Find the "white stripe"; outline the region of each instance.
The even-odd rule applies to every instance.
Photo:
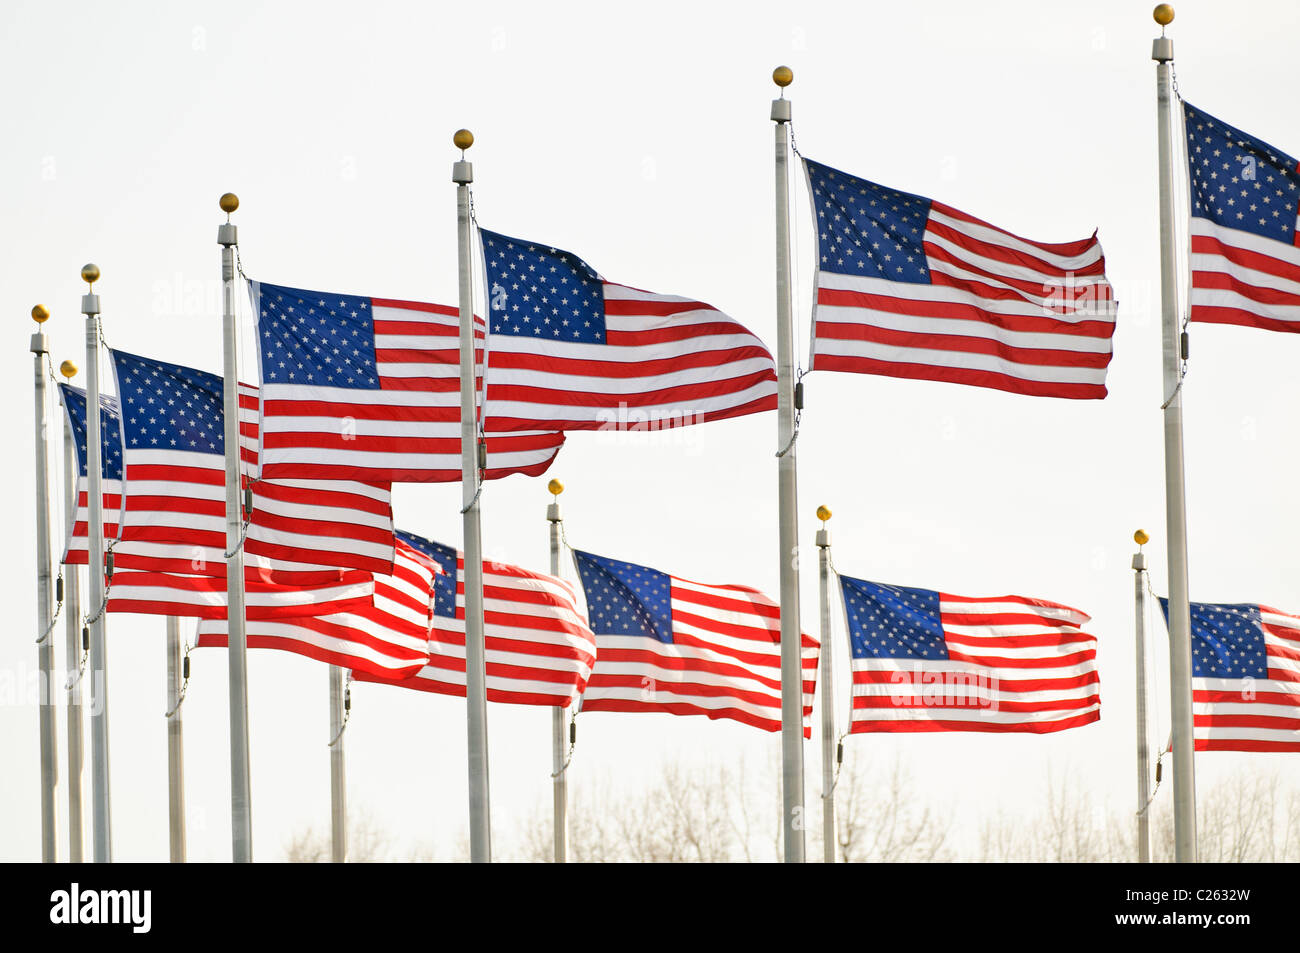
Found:
[[[817,355],[860,357],[889,363],[916,364],[938,367],[958,368],[1002,374],[1015,379],[1038,382],[1061,383],[1105,384],[1106,368],[1067,367],[1016,363],[993,355],[975,353],[883,345],[863,341],[817,338]]]
[[[1020,299],[986,299],[960,288],[920,283],[893,281],[881,278],[821,272],[818,279],[818,288],[848,291],[897,299],[970,306],[993,314],[1042,318],[1059,322],[1064,325],[1101,320],[1114,324],[1113,308],[1110,302],[1096,300],[1072,313],[1061,314]],[[861,312],[866,309],[845,306],[845,313]],[[819,304],[819,320],[821,309],[828,307]]]

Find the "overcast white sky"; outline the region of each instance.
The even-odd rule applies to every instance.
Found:
[[[220,372],[218,195],[236,191],[243,263],[250,276],[300,287],[455,303],[456,279],[452,131],[473,129],[477,211],[483,226],[573,249],[611,280],[704,299],[737,317],[775,349],[770,70],[792,65],[795,132],[804,154],[887,185],[934,197],[1035,240],[1077,240],[1098,227],[1120,307],[1106,401],[1048,401],[953,385],[821,372],[808,378],[799,458],[804,627],[816,628],[815,506],[832,506],[836,565],[849,575],[970,595],[1023,594],[1065,602],[1092,613],[1102,676],[1101,723],[1051,736],[853,736],[846,757],[863,765],[907,759],[915,798],[955,812],[961,837],[987,815],[1032,810],[1051,770],[1117,806],[1134,801],[1132,531],[1146,526],[1155,588],[1164,593],[1154,74],[1150,2],[1089,3],[400,4],[6,3],[0,13],[0,78],[5,88],[0,308],[12,325],[2,381],[5,441],[15,462],[0,478],[17,523],[0,555],[11,625],[0,651],[0,860],[39,859],[37,708],[18,689],[35,672],[30,306],[48,303],[53,357],[85,363],[78,268],[98,262],[105,335],[112,346]],[[566,481],[565,524],[574,545],[705,581],[746,583],[777,593],[775,415],[766,414],[649,439],[575,433],[550,473]],[[1185,395],[1191,588],[1197,601],[1256,601],[1299,612],[1295,338],[1248,329],[1195,326]],[[454,855],[467,818],[464,702],[374,685],[356,685],[347,744],[350,802],[406,841]],[[1300,8],[1293,3],[1183,2],[1173,29],[1181,90],[1194,104],[1296,154],[1300,122],[1289,97]],[[250,652],[254,856],[277,860],[291,832],[328,823],[327,668],[304,657]],[[115,859],[167,858],[163,618],[112,615],[107,623]],[[746,757],[777,786],[778,738],[738,724],[665,716],[583,715],[572,780],[630,792],[673,759],[692,764]],[[226,659],[211,649],[197,654],[184,717],[191,859],[230,859]],[[495,837],[503,846],[549,802],[550,716],[547,709],[493,705],[489,713]],[[547,568],[546,479],[508,478],[483,492],[483,539],[490,557]],[[398,525],[447,543],[460,541],[459,485],[399,487]],[[813,242],[802,183],[796,183],[799,349],[806,350]],[[1197,757],[1200,783],[1258,767],[1300,775],[1294,756],[1210,754]],[[807,746],[809,812],[816,818],[819,771],[817,742]],[[1154,716],[1167,733],[1168,677],[1162,653]],[[848,654],[836,609],[835,651],[842,691]]]

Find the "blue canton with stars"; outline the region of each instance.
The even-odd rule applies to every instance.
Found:
[[[1192,213],[1222,226],[1245,231],[1293,245],[1297,222],[1297,197],[1300,193],[1300,177],[1295,159],[1184,102]]]
[[[857,178],[811,160],[804,159],[812,190],[818,235],[820,271],[926,284],[931,282],[923,242],[931,206],[928,198],[887,188],[864,179]]]
[[[481,229],[488,283],[490,333],[575,343],[604,344],[606,330],[602,279],[587,263],[572,253],[549,246],[533,244]]]
[[[434,577],[434,615],[450,618],[456,618],[456,599],[458,576],[458,555],[456,549],[398,529],[394,536],[430,558],[444,570]]]
[[[1262,679],[1268,678],[1265,642],[1259,607],[1251,604],[1206,604],[1190,602],[1193,677],[1239,678],[1252,677]],[[1168,621],[1168,599],[1160,598],[1161,608]]]
[[[126,450],[169,450],[224,455],[223,379],[213,374],[113,350],[111,354],[116,370],[123,415],[123,440]]]
[[[596,635],[628,635],[648,637],[672,645],[671,579],[668,574],[642,566],[574,550],[575,563],[585,592],[591,628]]]
[[[121,480],[122,476],[122,449],[117,401],[101,394],[100,426],[101,430],[101,473],[103,479]],[[88,477],[87,419],[86,414],[87,399],[85,390],[60,382],[64,406],[71,427],[78,460],[80,477]]]
[[[370,297],[321,293],[263,283],[255,284],[255,305],[258,310],[258,333],[261,355],[261,370],[263,383],[377,390],[381,388],[376,359],[372,304]]]
[[[948,655],[941,622],[939,594],[935,591],[880,584],[840,575],[840,580],[847,618],[853,656],[859,658],[946,660]]]

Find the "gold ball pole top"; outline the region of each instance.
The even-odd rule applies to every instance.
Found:
[[[463,152],[471,147],[474,142],[474,135],[468,130],[463,128],[456,131],[453,136],[453,142],[455,146]]]
[[[773,70],[772,76],[773,82],[779,87],[783,89],[789,86],[793,81],[794,76],[793,71],[788,67],[784,66],[780,66]]]
[[[1134,541],[1140,546],[1144,545],[1148,542],[1150,538],[1144,530],[1140,529],[1135,531],[1133,537]]]
[[[824,523],[832,517],[832,512],[830,508],[824,505],[819,505],[816,511],[816,517]]]
[[[1161,3],[1154,8],[1153,13],[1153,20],[1163,28],[1172,23],[1175,17],[1175,12],[1173,6],[1167,3]]]
[[[547,490],[557,497],[564,491],[564,484],[557,479],[552,479],[547,483]]]
[[[76,375],[78,368],[76,364],[70,360],[64,360],[60,365],[60,371],[63,376],[70,380]]]
[[[222,195],[219,200],[219,208],[228,215],[237,210],[239,206],[239,199],[234,193],[228,192]]]
[[[48,307],[43,304],[36,304],[31,311],[31,315],[35,323],[42,324],[50,318],[50,311]]]
[[[88,263],[81,268],[81,276],[84,281],[91,285],[100,278],[100,270],[98,266],[92,263]]]

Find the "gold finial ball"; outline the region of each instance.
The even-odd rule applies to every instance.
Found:
[[[60,365],[60,371],[64,377],[70,379],[75,376],[78,370],[77,366],[72,360],[64,360]]]
[[[548,482],[547,487],[548,491],[557,496],[561,494],[564,490],[564,484],[557,479],[552,479]]]
[[[1162,3],[1153,8],[1153,18],[1155,22],[1163,27],[1167,26],[1172,23],[1175,17],[1175,12],[1172,4]]]
[[[219,207],[225,213],[230,214],[237,210],[239,206],[239,198],[233,193],[228,192],[222,195],[219,200]]]
[[[830,519],[832,515],[832,512],[830,508],[824,505],[820,505],[815,512],[818,519],[824,522]]]
[[[1133,536],[1134,540],[1139,546],[1144,545],[1149,541],[1149,536],[1144,530],[1138,529]]]
[[[453,141],[455,147],[463,151],[468,149],[474,144],[474,136],[468,129],[461,129],[454,132]]]
[[[88,263],[81,268],[81,278],[88,283],[92,284],[100,278],[100,270],[96,264]]]
[[[42,324],[50,318],[50,311],[48,307],[42,304],[37,304],[32,308],[31,313],[33,320],[39,324]]]
[[[784,88],[789,86],[793,81],[794,76],[793,72],[789,67],[783,66],[779,66],[774,70],[772,75],[773,81],[778,87]]]

